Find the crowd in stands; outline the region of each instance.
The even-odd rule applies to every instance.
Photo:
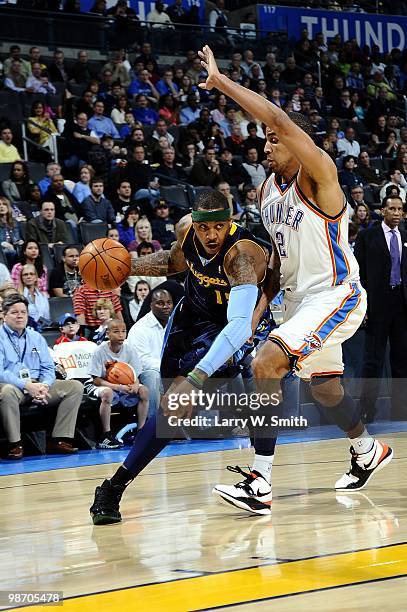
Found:
[[[30,99],[33,107],[25,121],[29,143],[28,158],[24,161],[20,125],[5,115],[0,118],[0,238],[1,244],[0,299],[18,291],[27,301],[30,327],[39,331],[57,327],[63,333],[58,342],[89,340],[99,345],[110,337],[108,330],[111,321],[125,322],[112,332],[116,339],[108,350],[119,353],[127,330],[140,363],[135,368],[148,392],[140,399],[157,408],[159,346],[170,311],[182,292],[182,277],[172,282],[170,288],[154,293],[149,313],[146,296],[167,278],[130,277],[124,286],[114,291],[98,291],[82,283],[77,266],[80,250],[91,238],[108,236],[121,242],[136,258],[171,246],[176,222],[187,212],[200,189],[218,189],[228,198],[234,218],[266,240],[257,208],[257,188],[268,175],[264,152],[265,127],[219,92],[199,89],[206,76],[193,49],[170,65],[156,57],[150,43],[144,43],[131,61],[124,50],[115,51],[97,70],[85,50],[79,50],[76,63],[65,62],[63,51],[57,48],[50,59],[34,46],[26,58],[15,43],[2,63],[4,91],[17,96],[23,106]],[[262,62],[249,49],[242,54],[235,45],[222,72],[286,110],[302,113],[311,121],[316,143],[335,160],[351,217],[349,241],[353,245],[357,234],[381,219],[382,200],[389,194],[398,194],[405,205],[407,182],[407,130],[401,99],[407,92],[407,53],[396,49],[382,55],[376,46],[359,48],[355,40],[343,41],[338,35],[326,42],[320,33],[310,40],[306,29],[292,48],[269,53]],[[110,391],[103,392],[91,391],[102,401],[103,445],[113,444],[107,420],[108,408],[120,399]],[[73,299],[66,319],[53,320],[54,299]],[[178,0],[165,14],[174,21],[181,10]],[[93,386],[104,388],[100,371],[95,368]],[[321,63],[321,77],[319,81],[316,62]],[[148,414],[142,404],[140,414]]]

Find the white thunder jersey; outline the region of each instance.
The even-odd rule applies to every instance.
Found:
[[[328,288],[359,280],[359,269],[358,264],[348,244],[348,216],[345,197],[343,211],[334,217],[325,214],[304,196],[297,183],[296,176],[283,190],[278,183],[274,173],[263,184],[261,192],[261,213],[263,222],[278,250],[281,262],[281,288],[299,295],[320,292]]]

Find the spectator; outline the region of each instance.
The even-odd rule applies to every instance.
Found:
[[[158,72],[158,67],[157,62],[155,57],[152,53],[151,43],[147,42],[143,42],[141,49],[141,54],[134,59],[134,65],[137,65],[139,63],[143,64],[146,68],[147,63],[151,62],[154,67],[154,72]]]
[[[149,107],[148,98],[143,94],[139,94],[136,98],[135,104],[135,108],[133,112],[135,120],[139,122],[144,125],[153,125],[157,123],[158,117],[158,113],[154,109]]]
[[[387,194],[386,193],[387,188],[394,185],[399,189],[399,194],[404,204],[406,201],[406,190],[407,184],[406,180],[403,175],[398,169],[394,168],[388,172],[388,181],[383,186],[380,191],[380,199],[383,200]]]
[[[361,177],[355,171],[357,159],[353,155],[348,155],[343,158],[343,169],[338,174],[338,179],[341,186],[353,187],[355,185],[361,185],[363,182]]]
[[[175,149],[172,147],[168,147],[163,153],[163,162],[158,166],[157,171],[159,174],[160,185],[171,185],[176,184],[180,181],[186,181],[186,174],[182,168],[181,164],[175,163]]]
[[[60,83],[67,83],[69,79],[69,73],[68,68],[65,62],[64,53],[61,49],[55,49],[53,56],[53,61],[48,67],[48,74],[51,82]]]
[[[119,182],[116,192],[117,195],[115,199],[112,203],[114,210],[122,216],[124,212],[128,210],[130,206],[131,206],[136,215],[139,211],[137,206],[134,202],[132,198],[132,191],[130,181],[123,179]],[[139,219],[137,217],[136,221]]]
[[[262,161],[265,159],[264,147],[265,145],[265,138],[259,136],[258,133],[257,124],[253,121],[249,121],[247,124],[247,132],[248,136],[244,141],[244,148],[246,151],[250,148],[255,148],[257,151],[259,160]]]
[[[220,173],[223,179],[228,183],[233,186],[243,189],[244,184],[250,182],[250,177],[246,170],[243,167],[241,163],[233,159],[232,152],[228,147],[222,150],[220,158]]]
[[[154,130],[151,136],[151,141],[158,141],[161,137],[165,138],[169,146],[173,145],[175,140],[173,135],[168,132],[168,127],[166,122],[162,119],[158,119]]]
[[[220,174],[219,162],[216,158],[215,148],[207,147],[204,150],[203,158],[196,161],[193,166],[189,177],[191,184],[198,186],[213,186],[219,178]]]
[[[126,64],[123,60],[123,55],[121,51],[115,51],[112,55],[110,61],[105,64],[102,71],[105,72],[106,70],[111,71],[112,75],[112,81],[115,83],[119,83],[123,88],[127,88],[129,85],[131,80],[129,75],[129,71]],[[134,9],[129,9],[126,5],[126,9],[131,11]]]
[[[182,108],[180,112],[180,124],[188,124],[193,122],[199,119],[201,110],[198,99],[196,93],[190,93],[187,98],[187,105]]]
[[[82,203],[83,216],[86,222],[95,223],[102,222],[110,224],[115,222],[115,212],[111,203],[104,195],[104,183],[102,179],[98,177],[93,177],[90,183],[91,195],[84,199]]]
[[[378,187],[382,182],[382,177],[379,169],[373,168],[370,164],[370,157],[368,151],[362,151],[359,156],[358,173],[361,177],[365,185],[367,184],[373,187]]]
[[[235,107],[231,106],[227,106],[225,110],[225,120],[220,124],[225,137],[231,136],[233,126],[238,125],[236,117],[236,111]]]
[[[186,21],[187,14],[182,5],[182,0],[175,0],[174,3],[167,7],[166,11],[170,19],[173,24],[184,24]]]
[[[122,313],[122,308],[119,297],[116,292],[108,290],[97,290],[84,283],[78,287],[73,296],[74,312],[77,317],[79,324],[88,326],[93,330],[100,325],[100,319],[95,315],[94,308],[95,305],[98,300],[104,298],[111,301],[113,306],[115,317],[123,320]]]
[[[91,130],[93,130],[97,137],[100,138],[105,135],[108,135],[115,139],[121,138],[117,129],[112,121],[109,117],[104,116],[104,103],[101,101],[96,101],[93,107],[94,111],[94,115],[89,119],[87,127]]]
[[[124,218],[117,226],[119,237],[120,242],[126,247],[132,242],[136,239],[135,230],[135,225],[139,219],[140,213],[139,208],[135,205],[130,204],[127,208],[124,214]],[[127,182],[128,186],[130,184]]]
[[[349,211],[351,216],[353,215],[355,207],[359,204],[364,204],[368,205],[364,200],[364,187],[361,185],[354,185],[350,190],[350,198],[349,203],[353,209],[352,211]]]
[[[142,69],[138,74],[138,78],[133,80],[130,84],[127,92],[129,96],[132,96],[137,99],[140,94],[144,95],[150,103],[156,103],[160,95],[156,88],[151,81],[151,76],[147,69]]]
[[[10,127],[1,127],[0,134],[0,164],[5,163],[12,163],[21,159],[21,156],[18,151],[16,147],[12,144],[13,138],[13,133]]]
[[[161,388],[160,364],[166,325],[173,309],[173,301],[169,292],[156,289],[152,291],[151,306],[151,311],[134,324],[129,333],[128,343],[132,350],[138,354],[141,362],[142,372],[143,376],[142,380],[149,390],[150,399],[149,416],[155,414],[159,406],[160,386]]]
[[[100,449],[117,449],[123,445],[115,439],[111,431],[110,420],[112,406],[119,404],[129,408],[137,406],[137,427],[139,431],[147,420],[149,395],[147,389],[138,380],[141,370],[140,360],[137,354],[125,340],[127,335],[125,323],[113,318],[108,324],[108,331],[109,341],[98,346],[92,355],[89,373],[92,377],[92,384],[86,382],[86,389],[89,396],[97,398],[101,400],[99,411],[102,424],[102,434],[96,447]],[[110,383],[107,379],[107,363],[116,361],[125,362],[133,368],[135,377],[134,383],[126,385]]]
[[[42,202],[41,207],[40,214],[36,217],[27,222],[26,231],[26,241],[34,240],[40,243],[47,243],[50,249],[56,243],[60,244],[64,243],[68,243],[70,239],[66,225],[63,221],[55,217],[55,204],[46,200]]]
[[[353,62],[351,66],[350,70],[346,79],[346,85],[349,89],[353,90],[362,91],[365,89],[365,85],[363,76],[360,69],[360,62]]]
[[[288,56],[285,62],[285,69],[281,73],[280,77],[282,82],[287,86],[300,86],[302,79],[302,73],[296,65],[296,61],[294,57]]]
[[[136,283],[134,291],[134,297],[129,303],[129,309],[131,318],[134,323],[137,321],[137,318],[144,300],[150,292],[150,287],[148,282],[140,280]]]
[[[353,122],[357,122],[358,120],[356,113],[352,105],[350,90],[346,89],[342,89],[340,93],[340,97],[336,99],[332,107],[331,114],[341,119],[345,119]]]
[[[193,86],[197,86],[199,82],[199,77],[202,72],[202,68],[200,59],[199,57],[195,57],[192,62],[192,66],[186,71],[186,77],[187,75],[190,79]]]
[[[137,221],[135,227],[135,240],[128,245],[128,250],[133,251],[138,250],[141,243],[146,242],[151,243],[155,252],[162,249],[161,244],[157,240],[153,240],[152,235],[152,227],[150,221],[145,217],[143,217]]]
[[[108,323],[111,319],[115,319],[116,317],[114,306],[111,300],[104,298],[100,298],[95,303],[92,311],[94,316],[99,320],[100,324],[96,329],[94,329],[91,335],[91,341],[99,345],[107,340],[107,331]]]
[[[77,416],[83,393],[83,387],[80,382],[73,380],[56,380],[54,365],[44,338],[37,332],[27,328],[28,316],[28,302],[23,296],[13,295],[3,301],[4,324],[0,330],[0,359],[1,363],[0,380],[1,384],[0,397],[0,411],[9,445],[8,459],[22,459],[23,453],[20,430],[20,405],[29,400],[52,407],[58,406],[52,436],[47,445],[47,452],[70,454],[78,451],[73,444],[74,433]],[[29,372],[23,378],[21,372]]]
[[[386,96],[382,95],[390,102],[394,102],[397,98],[396,94],[393,92],[389,84],[385,81],[384,72],[382,69],[377,69],[373,74],[373,80],[367,87],[366,91],[368,96],[373,99],[378,97],[380,91],[386,92]]]
[[[126,141],[132,133],[134,129],[135,129],[137,125],[132,110],[130,110],[125,112],[125,123],[119,126],[119,131],[120,137],[125,139],[125,147],[126,145]]]
[[[11,271],[11,279],[16,290],[18,290],[20,282],[20,275],[23,265],[28,263],[35,266],[39,280],[39,288],[42,292],[46,292],[48,287],[47,269],[44,265],[39,244],[36,240],[26,240],[23,244],[21,248],[20,262],[14,265]]]
[[[246,161],[242,165],[248,174],[250,178],[250,182],[257,188],[266,178],[266,173],[264,167],[258,163],[258,154],[256,148],[251,148],[246,151]]]
[[[387,159],[396,160],[398,152],[398,146],[396,133],[394,131],[390,130],[387,137],[386,143],[381,144],[379,147],[378,152],[383,159]]]
[[[29,187],[29,196],[27,200],[18,202],[18,204],[12,204],[13,211],[13,215],[17,221],[25,221],[39,215],[42,198],[41,192],[38,185],[33,183]]]
[[[18,60],[14,60],[11,65],[10,70],[5,78],[4,83],[5,88],[9,89],[18,93],[25,92],[30,93],[26,88],[26,81],[28,77],[23,74],[22,63]]]
[[[360,401],[360,406],[365,422],[373,422],[375,415],[375,406],[378,394],[385,356],[387,343],[390,342],[392,389],[392,411],[391,418],[404,420],[406,416],[407,342],[407,284],[406,249],[407,235],[398,229],[403,216],[403,203],[399,197],[385,197],[382,209],[383,221],[367,230],[359,233],[355,247],[355,255],[359,263],[361,283],[367,292],[368,305],[364,355],[363,383]]]
[[[68,222],[75,235],[77,229],[77,225],[81,216],[80,206],[74,195],[64,186],[64,177],[60,174],[54,174],[51,184],[44,196],[44,199],[49,202],[53,202],[55,206],[55,214],[58,219]]]
[[[160,0],[155,1],[155,6],[147,15],[146,20],[152,29],[170,28],[173,29],[174,27],[168,14],[164,12],[164,3]]]
[[[156,89],[161,97],[167,94],[171,94],[175,100],[178,98],[180,92],[179,87],[173,80],[174,76],[172,68],[166,68],[161,79],[156,83]],[[169,7],[168,12],[171,7]]]
[[[318,85],[315,89],[315,94],[311,101],[311,107],[317,110],[321,117],[326,118],[328,113],[327,109],[324,95],[323,88]]]
[[[127,98],[125,95],[120,95],[116,102],[115,106],[111,112],[111,118],[113,122],[114,122],[120,133],[120,128],[127,123],[125,118],[126,114],[127,113],[133,116]]]
[[[176,241],[175,228],[175,221],[171,218],[168,204],[165,200],[161,199],[157,201],[157,202],[154,208],[154,213],[155,217],[151,223],[153,239],[158,241],[164,250],[170,250],[172,243]]]
[[[50,315],[48,297],[48,293],[40,291],[38,284],[38,275],[35,266],[31,264],[26,264],[21,268],[20,277],[19,292],[25,297],[28,303],[28,315],[37,325],[37,329],[40,330],[44,325],[48,325],[50,322]]]
[[[168,125],[173,126],[179,124],[179,105],[178,103],[172,94],[166,94],[160,97],[159,104],[159,108],[158,113],[160,118],[164,119]]]
[[[56,174],[61,174],[61,167],[58,163],[54,162],[49,162],[46,167],[46,176],[42,179],[40,181],[38,185],[40,190],[43,197],[52,181],[52,177]]]
[[[211,112],[211,116],[213,121],[219,124],[226,119],[225,112],[227,105],[227,97],[223,94],[218,92],[217,96],[215,100],[215,108]]]
[[[41,68],[41,64],[37,62],[32,64],[32,72],[31,76],[27,78],[26,84],[26,88],[34,93],[51,94],[55,94],[56,90],[54,86],[48,79],[47,73]]]
[[[89,127],[87,114],[83,112],[76,113],[75,121],[66,125],[63,135],[66,140],[67,153],[69,156],[64,163],[68,167],[78,167],[88,161],[90,152],[93,146],[100,144],[100,140],[95,130]]]
[[[77,247],[67,245],[62,252],[62,260],[60,264],[51,271],[49,281],[49,292],[52,297],[72,297],[77,288],[81,285],[82,281],[78,268],[79,258],[79,251]]]
[[[10,268],[15,263],[16,255],[16,248],[20,246],[23,242],[20,232],[19,226],[13,218],[12,208],[8,199],[0,196],[0,242],[2,250],[7,259],[8,264]]]
[[[352,220],[358,228],[358,232],[362,230],[369,229],[373,224],[371,215],[370,210],[367,204],[363,203],[357,203],[355,207],[354,214]]]
[[[247,213],[246,215],[246,219],[248,222],[259,221],[260,219],[259,206],[257,195],[257,190],[253,184],[247,184],[243,190],[244,198],[242,203],[243,213]]]
[[[355,139],[355,131],[353,127],[347,127],[345,131],[345,137],[339,140],[337,146],[338,152],[340,156],[347,156],[351,155],[355,157],[358,157],[360,153],[360,147],[359,143]]]
[[[79,204],[81,204],[85,198],[91,195],[90,182],[95,174],[93,167],[89,165],[85,165],[81,167],[79,175],[80,180],[76,183],[72,193],[74,197],[75,197]]]
[[[27,126],[30,136],[41,146],[50,146],[51,139],[52,135],[57,134],[58,131],[51,117],[49,112],[41,101],[33,102],[31,115],[27,121]]]
[[[232,126],[230,135],[225,140],[226,148],[230,150],[234,156],[243,156],[245,151],[245,142],[242,135],[242,131],[240,125],[237,124]]]
[[[229,183],[221,180],[217,185],[216,189],[225,196],[229,203],[230,210],[231,212],[232,218],[237,219],[239,218],[242,212],[242,209],[238,202],[234,198],[231,192]]]
[[[227,28],[228,22],[226,14],[224,12],[224,0],[216,0],[216,5],[209,14],[209,25],[211,29],[211,32],[214,32],[223,37],[227,40]]]
[[[4,180],[2,183],[2,190],[4,195],[12,202],[25,201],[29,199],[30,193],[30,186],[32,182],[30,179],[27,163],[23,161],[16,161],[11,164],[9,179]]]
[[[26,60],[21,57],[21,48],[17,45],[11,45],[9,50],[10,54],[9,58],[5,59],[3,67],[4,74],[7,76],[9,75],[13,62],[19,62],[21,66],[21,74],[25,80],[30,76],[31,72],[31,66],[30,62]]]
[[[88,55],[86,51],[80,50],[77,55],[77,60],[73,66],[71,72],[71,78],[75,83],[79,84],[83,83],[87,83],[96,77],[95,71],[89,63],[88,60]]]
[[[79,324],[75,315],[71,313],[66,313],[61,316],[58,322],[61,333],[61,336],[55,340],[55,345],[70,342],[87,341],[87,338],[83,337],[78,334],[80,328]]]

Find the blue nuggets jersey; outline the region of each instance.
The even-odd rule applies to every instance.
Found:
[[[192,224],[187,231],[182,244],[182,248],[189,270],[185,284],[185,299],[190,309],[199,316],[223,325],[227,324],[227,306],[231,288],[224,267],[224,260],[226,255],[235,244],[241,241],[249,241],[254,243],[263,251],[262,247],[258,244],[254,236],[247,230],[237,225],[233,222],[230,231],[219,252],[211,258],[207,259],[199,253],[204,253],[203,249],[198,250],[198,242]]]

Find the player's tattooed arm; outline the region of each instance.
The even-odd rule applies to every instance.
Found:
[[[231,287],[247,284],[257,285],[264,277],[267,266],[267,256],[264,250],[257,244],[248,240],[244,240],[234,246],[225,257],[224,268],[228,278]]]
[[[152,277],[172,275],[187,270],[187,264],[182,251],[182,242],[191,223],[189,216],[181,218],[176,229],[177,241],[173,243],[170,250],[164,250],[132,260],[132,270],[130,274],[140,276],[152,276]]]

